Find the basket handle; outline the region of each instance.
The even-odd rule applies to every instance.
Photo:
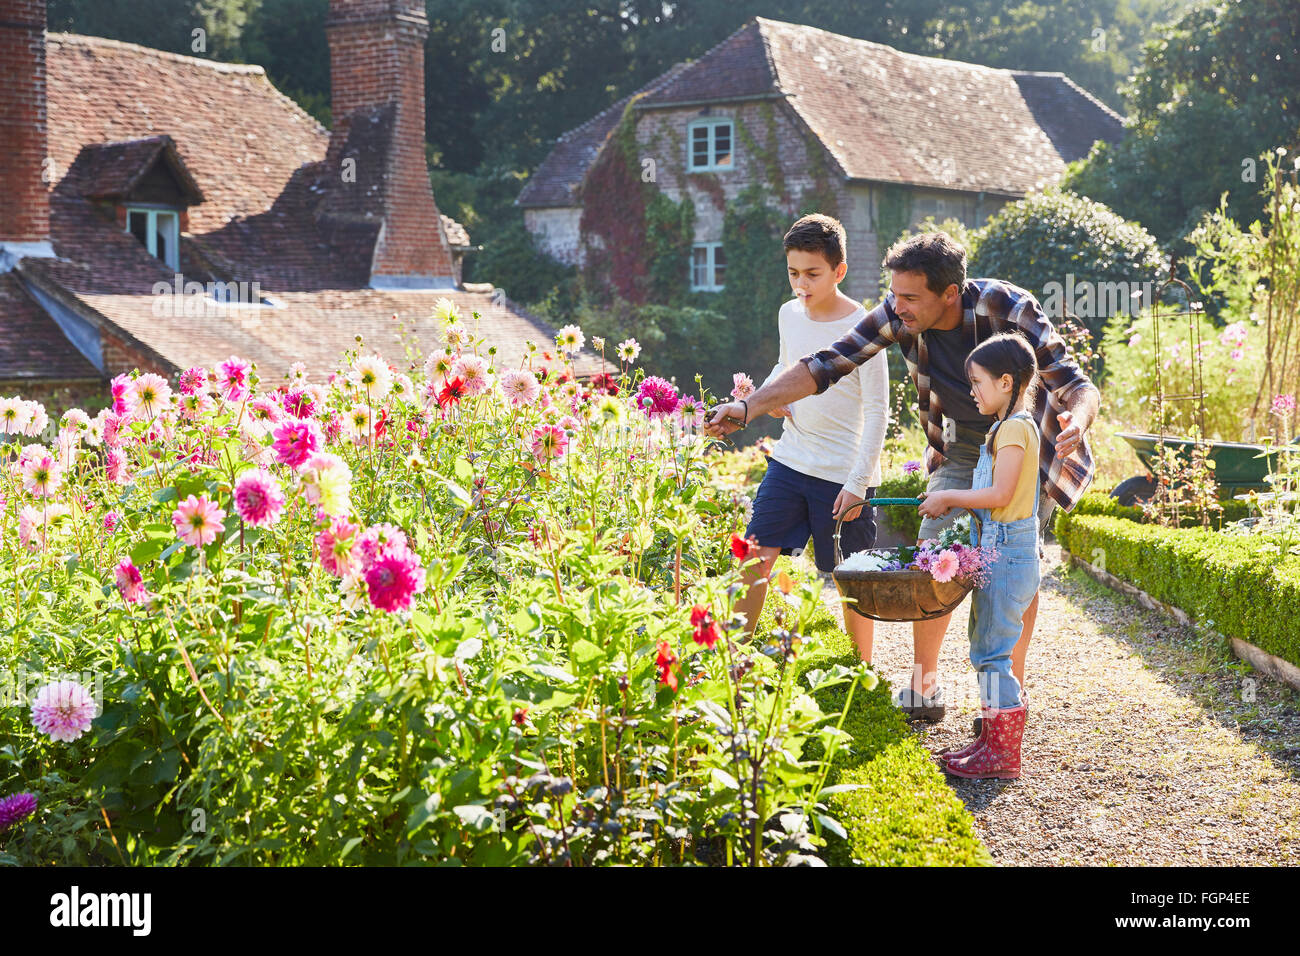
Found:
[[[835,562],[836,567],[843,563],[843,557],[840,540],[842,524],[850,512],[865,505],[880,506],[907,506],[918,507],[921,502],[921,498],[912,497],[908,498],[876,498],[866,499],[849,507],[836,519],[835,530],[833,537]],[[982,535],[981,522],[972,510],[965,508],[960,508],[970,515],[975,532],[975,537],[978,542]]]

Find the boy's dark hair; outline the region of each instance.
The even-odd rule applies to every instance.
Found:
[[[794,223],[784,236],[783,243],[783,252],[793,249],[820,254],[825,258],[833,269],[845,260],[847,242],[845,229],[837,219],[823,214],[813,214],[802,217]]]
[[[967,255],[963,246],[943,231],[922,234],[897,242],[889,249],[883,261],[884,268],[897,272],[921,272],[926,276],[926,287],[939,296],[952,284],[956,284],[960,294],[966,278]]]
[[[1026,407],[1033,408],[1038,380],[1038,365],[1035,351],[1025,336],[1017,332],[997,334],[978,344],[971,352],[965,361],[965,369],[969,380],[971,364],[976,364],[987,371],[995,380],[1006,374],[1013,378],[1013,386],[1008,411],[1014,409],[1020,394],[1024,392]],[[991,432],[985,443],[990,444],[992,437]]]

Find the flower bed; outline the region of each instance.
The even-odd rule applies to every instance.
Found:
[[[1265,553],[1252,538],[1196,529],[1173,529],[1106,515],[1057,512],[1054,531],[1064,549],[1143,590],[1153,598],[1180,608],[1228,637],[1240,639],[1295,665],[1300,663],[1300,555]]]
[[[0,691],[0,863],[407,864],[801,863],[815,861],[835,832],[841,790],[827,789],[846,760],[861,756],[853,733],[876,677],[847,659],[814,675],[803,664],[825,639],[820,582],[783,574],[776,617],[755,646],[733,640],[744,498],[712,482],[698,399],[631,370],[635,342],[620,345],[620,373],[575,383],[563,356],[585,344],[580,329],[562,329],[556,356],[538,350],[520,369],[499,369],[467,323],[443,306],[447,349],[393,363],[367,353],[348,355],[328,382],[309,382],[300,370],[272,384],[239,359],[183,373],[175,383],[148,373],[114,380],[111,406],[94,419],[74,410],[53,431],[38,404],[0,400],[0,427],[12,436],[0,474],[0,589],[13,598],[0,616]]]

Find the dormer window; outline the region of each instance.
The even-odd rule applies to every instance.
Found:
[[[177,273],[181,267],[179,251],[182,222],[187,210],[203,201],[203,196],[169,136],[163,135],[144,139],[83,146],[64,180],[83,197],[90,201],[127,233],[135,237],[147,251]]]
[[[128,206],[127,211],[127,231],[137,238],[146,247],[150,254],[161,260],[174,270],[179,270],[179,213],[173,209]]]

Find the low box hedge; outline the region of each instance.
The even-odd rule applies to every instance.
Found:
[[[847,833],[847,841],[830,834],[824,856],[832,865],[943,866],[992,866],[992,858],[975,832],[973,818],[947,782],[929,754],[893,703],[891,686],[883,677],[871,692],[859,686],[843,726],[853,739],[852,746],[836,755],[827,784],[860,784],[860,789],[831,794],[826,801]],[[817,640],[795,662],[800,685],[806,690],[805,672],[841,664],[852,667],[859,658],[855,647],[830,610],[825,608],[807,632]],[[842,708],[847,687],[828,688],[814,695],[825,710]],[[770,625],[770,608],[778,597],[772,596],[758,628],[763,634]]]
[[[1081,498],[1072,514],[1077,515],[1105,515],[1122,518],[1141,523],[1149,523],[1140,506],[1123,506],[1105,492],[1089,491]],[[1248,503],[1234,498],[1221,499],[1222,511],[1210,515],[1211,526],[1217,530],[1224,524],[1250,517],[1255,513]],[[1200,527],[1200,519],[1196,514],[1182,516],[1180,523],[1182,527]]]
[[[1156,599],[1179,608],[1224,635],[1241,639],[1291,663],[1300,665],[1300,556],[1261,553],[1259,540],[1251,537],[1234,537],[1197,528],[1179,529],[1140,523],[1113,516],[1057,511],[1054,529],[1062,548],[1141,589]]]

